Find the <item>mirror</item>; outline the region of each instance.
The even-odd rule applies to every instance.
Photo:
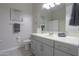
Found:
[[[42,8],[42,5],[44,4],[40,4],[39,13],[38,12],[39,15],[38,20],[37,24],[38,22],[38,26],[39,28],[42,23],[43,25],[44,23],[45,27],[44,31],[53,32],[63,32],[70,33],[68,32],[75,33],[79,33],[79,26],[71,26],[70,27],[69,22],[71,15],[72,3],[61,3],[61,4],[49,9]]]
[[[39,22],[38,20],[39,26],[42,24],[46,25],[45,26],[45,27],[44,31],[53,32],[65,32],[65,13],[66,15],[65,10],[65,4],[61,4],[49,9],[42,8],[43,3],[42,5],[41,3],[41,7],[39,15]]]

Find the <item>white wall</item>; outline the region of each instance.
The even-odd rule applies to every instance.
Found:
[[[16,47],[17,45],[16,41],[16,37],[19,35],[23,38],[29,38],[31,33],[32,33],[32,4],[9,4],[5,3],[7,4],[0,4],[0,51],[9,49],[10,48]],[[14,30],[12,28],[12,24],[10,22],[10,8],[12,8],[17,9],[22,11],[22,14],[24,22],[22,23],[21,28],[21,32],[17,35],[18,34],[14,34],[12,30]]]
[[[32,23],[33,27],[33,31],[34,33],[37,32],[37,28],[39,27],[40,21],[40,15],[41,7],[41,3],[33,3],[32,5],[32,9],[33,21],[33,25]]]

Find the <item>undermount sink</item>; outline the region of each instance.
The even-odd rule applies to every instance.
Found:
[[[53,36],[55,34],[53,33],[41,33],[42,35],[49,36]]]
[[[42,35],[50,37],[58,37],[58,33],[48,32],[50,33],[41,33]]]

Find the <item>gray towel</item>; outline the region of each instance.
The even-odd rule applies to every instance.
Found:
[[[13,25],[14,33],[20,32],[20,24],[18,23],[14,23]]]
[[[70,22],[69,24],[74,26],[78,26],[79,24],[79,3],[74,3],[72,8],[72,12]]]

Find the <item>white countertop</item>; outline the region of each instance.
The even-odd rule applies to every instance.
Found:
[[[61,42],[70,44],[74,45],[79,46],[79,37],[65,36],[67,37],[59,37],[56,35],[50,35],[52,36],[40,33],[32,33],[32,35],[45,38],[52,40],[58,41]]]

